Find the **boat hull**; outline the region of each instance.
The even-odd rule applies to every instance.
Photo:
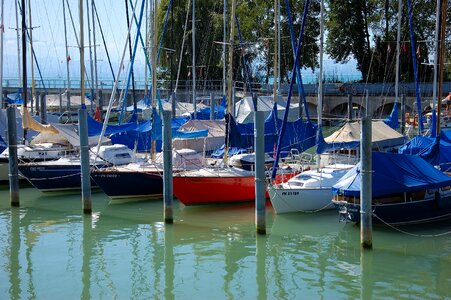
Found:
[[[137,172],[115,171],[93,171],[91,176],[100,188],[112,199],[135,198],[148,198],[161,196],[163,192],[163,179],[160,173]]]
[[[19,170],[35,188],[43,192],[68,191],[77,190],[81,190],[81,169],[80,165],[19,165]],[[91,179],[91,187],[96,187],[96,183]]]
[[[229,203],[251,201],[255,201],[255,177],[251,176],[235,177],[196,177],[174,176],[173,181],[173,188],[175,197],[186,206],[193,205]]]
[[[372,205],[373,215],[373,222],[397,225],[408,224],[422,223],[435,221],[451,217],[451,196],[443,197],[437,200],[435,199],[421,200],[390,204]],[[343,221],[358,223],[360,221],[360,205],[341,201],[333,201],[334,205],[338,210]]]
[[[303,189],[289,188],[291,189],[279,188],[275,186],[269,186],[269,195],[271,203],[276,213],[279,214],[293,212],[300,212],[315,211],[329,209],[335,208],[331,201],[333,197],[331,188]]]

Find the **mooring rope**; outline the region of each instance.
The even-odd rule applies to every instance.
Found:
[[[373,212],[373,214],[371,214],[385,225],[389,227],[394,230],[407,235],[417,237],[433,238],[447,235],[451,234],[451,231],[449,231],[437,234],[417,234],[405,231],[387,222],[378,216]],[[428,221],[435,219],[433,218],[429,218],[423,220]],[[451,216],[451,214],[449,214],[445,216]]]

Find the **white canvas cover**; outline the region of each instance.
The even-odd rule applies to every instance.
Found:
[[[60,104],[60,95],[58,94],[49,94],[51,95],[46,95],[46,105],[48,110],[59,110]],[[72,109],[79,108],[81,107],[81,96],[79,95],[71,95],[70,100],[70,104]],[[61,94],[61,105],[63,108],[63,110],[67,110],[67,96],[66,92],[65,92]],[[85,102],[87,106],[91,104],[91,102],[88,98],[84,98],[87,100]]]
[[[224,144],[225,138],[225,120],[191,120],[183,124],[179,129],[180,131],[191,132],[201,130],[208,130],[208,137],[199,138],[183,139],[177,138],[173,140],[173,149],[185,149],[183,148],[193,149],[198,152],[209,151],[213,151],[219,148]]]
[[[252,98],[249,96],[242,99],[235,103],[235,116],[236,122],[241,123],[249,123],[254,122],[254,108]],[[273,108],[273,96],[257,96],[257,109],[260,111],[264,111],[265,118],[269,116]],[[286,106],[286,102],[281,96],[277,96],[277,115],[279,119],[283,119],[284,114]],[[288,116],[288,121],[292,122],[298,118],[299,112],[299,104],[291,104]]]
[[[404,144],[405,140],[404,136],[384,123],[383,121],[372,121],[372,135],[373,149],[381,150],[385,148],[390,148],[399,146]],[[361,138],[361,120],[352,122],[348,122],[338,130],[331,135],[325,138],[325,142],[330,143],[358,142],[359,142]]]
[[[58,130],[60,134],[66,138],[73,147],[80,147],[80,138],[78,132],[78,125],[70,124],[53,124],[54,127]],[[94,146],[98,144],[99,140],[99,135],[97,135],[88,138],[88,142],[89,146]],[[107,138],[102,136],[102,143],[107,143],[105,142],[111,141]]]

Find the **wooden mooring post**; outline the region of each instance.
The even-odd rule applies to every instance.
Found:
[[[254,128],[255,162],[255,210],[256,208],[255,214],[256,230],[258,234],[266,234],[266,215],[265,204],[266,200],[265,193],[265,176],[264,153],[264,111],[256,111],[254,114],[254,122],[255,130]]]
[[[92,214],[91,184],[90,179],[90,169],[89,146],[88,139],[87,116],[87,111],[85,103],[84,76],[84,52],[83,7],[83,1],[81,0],[79,2],[80,38],[80,79],[81,101],[81,107],[79,110],[79,122],[78,129],[79,127],[80,147],[81,178],[82,196],[82,209],[85,214]]]
[[[16,114],[16,108],[11,106],[7,108],[8,136],[9,165],[9,180],[10,196],[10,200],[11,206],[20,206],[19,188],[18,175],[18,166],[17,143],[17,137]]]
[[[361,131],[361,185],[360,189],[361,199],[361,207],[360,214],[361,218],[360,227],[361,247],[369,249],[372,249],[372,119],[369,113],[368,104],[368,94],[367,96],[366,104],[367,108],[365,117],[362,118]]]
[[[165,223],[172,224],[173,222],[173,193],[172,162],[172,155],[171,116],[171,111],[163,111],[163,159],[164,163],[163,172],[163,186],[164,208],[164,217]]]

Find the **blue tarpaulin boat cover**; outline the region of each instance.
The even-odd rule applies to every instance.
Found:
[[[287,122],[281,146],[281,155],[285,156],[289,153],[291,149],[296,149],[302,152],[315,145],[316,141],[316,137],[317,125],[309,121],[303,121],[302,119],[298,119],[293,122]],[[231,117],[230,128],[230,146],[244,149],[253,148],[254,142],[254,123],[238,124]],[[274,153],[277,146],[278,138],[283,121],[276,117],[275,107],[265,121],[264,125],[265,135],[265,153]]]
[[[439,165],[442,171],[446,171],[450,168],[451,164],[451,143],[447,140],[447,136],[441,131],[440,135],[440,139],[432,137],[422,136],[417,136],[398,149],[398,153],[403,154],[418,155],[428,162],[433,165]]]
[[[193,112],[189,115],[191,115],[191,119],[204,120],[210,120],[210,113],[211,109],[210,107],[206,107],[196,111],[196,118],[194,118],[194,114]],[[224,107],[221,105],[214,107],[214,119],[223,119],[225,115],[225,107]]]
[[[6,100],[8,104],[13,105],[23,105],[24,103],[24,102],[21,96],[21,89],[18,89],[20,90],[16,93],[12,93],[7,95]]]
[[[391,127],[392,129],[396,129],[399,128],[398,111],[398,106],[396,102],[395,102],[391,113],[389,117],[387,117],[384,121],[384,123]]]
[[[411,155],[380,152],[372,152],[372,196],[376,197],[392,195],[398,193],[443,187],[451,185],[451,177],[446,175],[417,155]],[[360,196],[361,172],[361,165],[359,163],[341,178],[332,188],[334,194],[349,196]]]
[[[7,147],[7,144],[6,143],[0,135],[0,153],[4,151]]]
[[[105,135],[111,135],[116,133],[127,132],[125,131],[135,130],[137,127],[142,125],[135,122],[130,122],[119,125],[107,125],[105,133]],[[88,116],[88,136],[93,136],[100,135],[102,130],[103,123],[98,122],[89,115]],[[150,121],[147,121],[143,123],[150,123]]]
[[[152,128],[152,121],[150,120],[139,124],[135,124],[135,128],[131,128],[130,130],[123,131],[112,134],[110,138],[114,144],[118,143],[126,145],[131,149],[135,149],[138,151],[147,151],[151,150],[152,139],[157,141],[156,151],[161,151],[162,139],[162,121],[154,108],[153,114],[154,118],[154,128]],[[193,138],[206,137],[208,134],[208,130],[202,130],[191,132],[185,132],[176,130],[181,126],[179,124],[182,122],[183,118],[176,118],[172,123],[177,128],[172,128],[172,138]]]

